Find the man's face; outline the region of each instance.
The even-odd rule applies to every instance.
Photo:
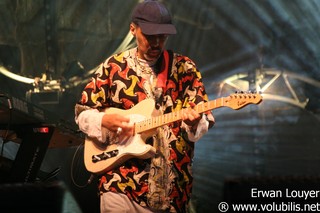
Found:
[[[168,36],[166,35],[161,34],[155,35],[147,35],[143,34],[140,27],[136,25],[132,24],[130,26],[130,30],[132,33],[136,38],[136,40],[138,48],[138,56],[142,59],[149,61],[154,61],[158,59],[164,49]]]

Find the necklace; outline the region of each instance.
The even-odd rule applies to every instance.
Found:
[[[136,52],[134,56],[134,62],[137,75],[140,76],[145,79],[145,84],[144,82],[143,87],[147,96],[150,98],[154,99],[156,96],[156,89],[157,91],[156,84],[157,79],[156,76],[155,67],[156,62],[149,62],[145,60],[138,57],[138,53]]]
[[[153,72],[153,67],[151,66],[146,62],[142,61],[142,59],[139,59],[137,56],[135,59],[137,67],[137,70],[141,71],[141,73],[146,74],[152,74]]]
[[[134,59],[137,71],[142,73],[143,74],[148,74],[146,75],[154,74],[156,70],[156,60],[154,61],[148,61],[144,59],[141,59],[138,55],[138,50],[136,47],[135,51],[136,50]]]

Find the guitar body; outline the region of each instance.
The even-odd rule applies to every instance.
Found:
[[[123,137],[119,136],[119,140],[117,143],[107,146],[102,143],[98,141],[94,138],[86,137],[84,148],[84,160],[85,166],[88,171],[92,173],[99,174],[110,170],[120,165],[131,158],[135,158],[146,159],[154,156],[156,152],[155,148],[150,145],[144,143],[144,141],[149,137],[151,132],[151,131],[140,134],[136,134],[131,137]],[[151,99],[146,99],[141,102],[132,108],[128,110],[124,110],[116,108],[110,108],[105,111],[106,114],[120,114],[124,116],[130,117],[130,122],[138,122],[152,116],[155,110],[155,102]]]

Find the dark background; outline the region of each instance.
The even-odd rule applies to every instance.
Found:
[[[258,181],[268,179],[262,183],[271,184],[275,181],[295,180],[300,184],[307,184],[309,180],[317,181],[320,167],[319,146],[320,132],[319,112],[320,104],[320,42],[319,19],[320,0],[204,0],[200,1],[188,0],[164,1],[172,13],[179,34],[170,37],[167,47],[192,58],[202,73],[204,82],[210,99],[228,96],[236,91],[262,91],[263,102],[258,105],[249,105],[239,110],[221,108],[213,111],[216,119],[216,126],[196,144],[196,153],[194,159],[194,183],[193,198],[194,210],[198,212],[217,212],[217,206],[230,189],[228,184],[250,180]],[[33,84],[16,81],[0,72],[0,91],[24,99],[29,97],[34,103],[60,115],[61,119],[73,122],[73,107],[87,79],[101,62],[111,54],[125,48],[129,48],[133,42],[128,34],[131,10],[138,1],[128,0],[101,0],[97,1],[77,0],[0,0],[0,65],[12,73],[31,79],[47,74],[47,84],[58,81],[60,88],[49,90],[51,97],[42,91],[36,91]],[[90,186],[82,187],[90,176],[83,167],[81,147],[69,147],[48,149],[41,167],[41,173],[50,173],[58,168],[59,172],[53,179],[63,183],[83,212],[98,212],[98,203],[96,189],[96,178]],[[17,147],[14,143],[6,143],[4,155],[13,160]],[[59,93],[58,102],[43,103],[44,99],[53,100]]]

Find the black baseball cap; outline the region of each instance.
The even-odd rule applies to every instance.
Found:
[[[165,34],[169,35],[177,33],[176,29],[172,22],[172,19],[170,13],[166,7],[161,2],[154,0],[147,0],[145,1],[137,4],[133,11],[131,19],[133,23],[137,24],[141,29],[143,34],[150,35]]]

